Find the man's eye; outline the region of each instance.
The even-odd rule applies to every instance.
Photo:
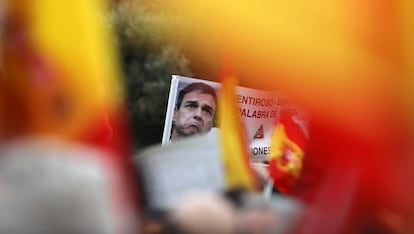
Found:
[[[212,111],[208,109],[204,109],[203,111],[207,114],[211,116],[212,115]]]

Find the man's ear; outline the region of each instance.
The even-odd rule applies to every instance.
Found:
[[[176,106],[174,109],[173,120],[171,121],[175,122],[176,121],[176,117],[178,110]]]
[[[213,125],[212,123],[213,127],[218,127],[218,121],[217,117],[218,119],[217,113],[215,113],[213,119]]]

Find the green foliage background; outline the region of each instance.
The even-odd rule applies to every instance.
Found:
[[[171,76],[175,74],[205,79],[214,80],[216,76],[210,64],[197,54],[191,44],[191,33],[195,28],[190,21],[180,16],[178,7],[170,0],[153,0],[149,1],[141,0],[129,1],[113,1],[107,16],[110,18],[110,25],[117,33],[117,45],[120,51],[122,62],[122,70],[124,74],[126,94],[126,106],[130,116],[130,127],[135,149],[140,149],[161,142],[169,91]]]

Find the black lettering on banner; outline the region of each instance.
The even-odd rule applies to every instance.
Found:
[[[276,118],[278,113],[278,110],[274,110],[270,111],[266,110],[252,110],[244,108],[238,108],[239,113],[241,117],[254,118],[260,119],[265,118]]]
[[[269,98],[270,99],[261,98],[257,98],[250,96],[237,95],[237,97],[236,98],[238,103],[243,104],[256,106],[269,107],[274,105],[275,103],[275,101],[273,99]]]
[[[268,155],[270,152],[270,148],[272,147],[268,147],[264,146],[266,147],[255,147],[251,148],[251,155]]]

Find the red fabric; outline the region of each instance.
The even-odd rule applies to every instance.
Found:
[[[287,111],[282,111],[279,122],[275,124],[274,134],[272,137],[272,148],[269,163],[269,173],[274,182],[274,185],[280,192],[290,194],[298,179],[298,175],[286,168],[291,162],[291,165],[296,165],[294,170],[299,170],[299,175],[301,169],[302,159],[306,143],[306,138],[303,131],[299,125],[293,121],[292,117]],[[291,145],[286,143],[286,140],[300,148],[300,152],[295,152]],[[275,131],[284,131],[281,135],[275,134]],[[280,150],[283,153],[280,155],[276,152]],[[299,162],[297,161],[292,164],[294,160],[299,160]],[[274,139],[276,138],[284,138],[282,139]],[[282,168],[278,165],[282,165]],[[277,149],[272,149],[276,147]]]
[[[317,120],[310,123],[310,136],[307,146],[306,156],[304,160],[302,173],[290,194],[310,204],[309,208],[295,233],[364,233],[368,232],[383,233],[394,233],[396,228],[392,222],[404,220],[412,210],[413,206],[411,199],[413,192],[412,182],[406,180],[413,176],[409,171],[410,165],[404,155],[404,150],[401,132],[390,132],[388,144],[382,143],[377,139],[363,138],[343,128],[335,127],[327,122]]]

